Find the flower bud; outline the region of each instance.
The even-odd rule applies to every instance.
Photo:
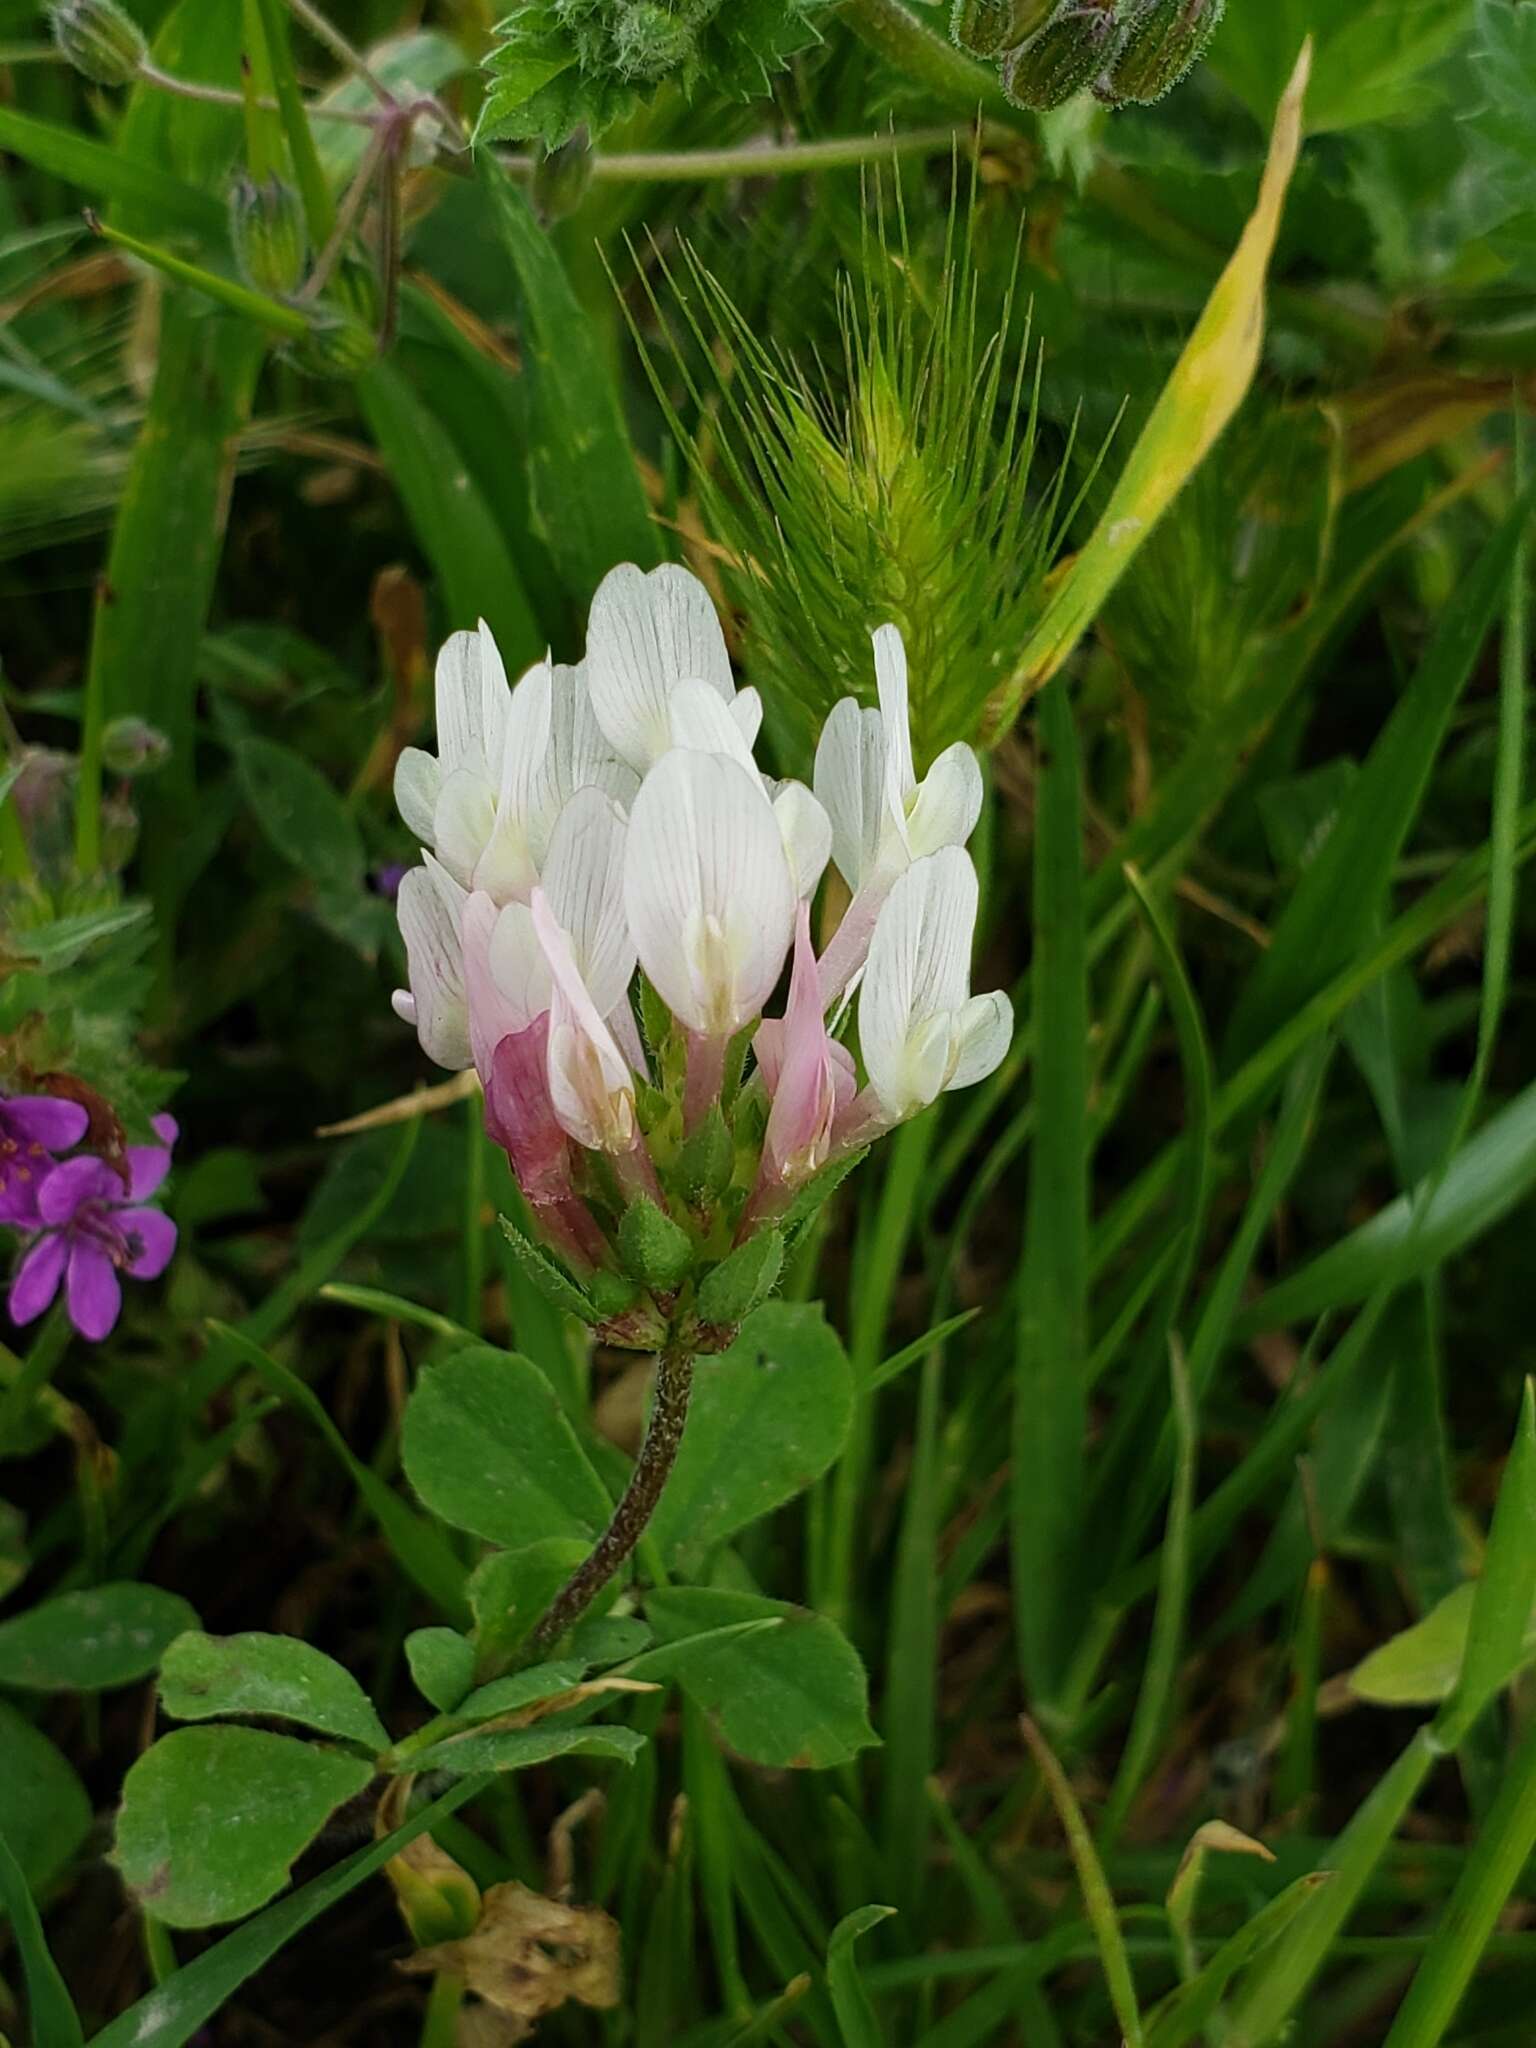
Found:
[[[56,46],[71,65],[87,78],[106,86],[125,86],[134,81],[147,54],[146,39],[135,21],[113,0],[56,0],[50,8],[50,22]]]
[[[397,1903],[411,1936],[418,1947],[431,1947],[446,1941],[461,1940],[473,1932],[480,1920],[482,1904],[480,1892],[470,1875],[428,1835],[419,1836],[385,1865],[385,1874],[394,1889]]]
[[[314,376],[348,381],[362,374],[376,359],[378,348],[377,337],[371,329],[350,315],[332,315],[315,323],[296,351],[296,360]]]
[[[293,295],[303,281],[307,262],[307,240],[302,212],[295,192],[274,174],[259,183],[244,175],[237,178],[231,190],[230,215],[232,244],[240,274],[252,288],[283,300]]]
[[[1020,46],[1048,22],[1060,0],[955,0],[951,24],[952,40],[977,57],[992,57]]]
[[[1116,58],[1125,34],[1124,0],[1076,0],[1005,61],[1001,77],[1005,92],[1018,105],[1044,112],[1059,107],[1102,77]]]
[[[594,165],[594,155],[588,130],[583,126],[558,148],[540,150],[536,158],[531,183],[531,196],[534,209],[542,222],[550,224],[567,217],[579,207],[591,183]]]
[[[1149,0],[1132,25],[1126,42],[1108,76],[1104,96],[1113,102],[1154,103],[1178,85],[1204,54],[1225,11],[1225,0]]]
[[[168,760],[171,750],[170,742],[164,734],[140,718],[131,715],[114,719],[105,726],[102,742],[103,760],[108,771],[119,776],[130,778],[157,770]]]
[[[673,1291],[686,1277],[693,1264],[694,1248],[688,1234],[649,1199],[642,1196],[626,1210],[619,1224],[618,1243],[628,1273],[644,1287],[663,1292]]]
[[[734,1143],[719,1106],[714,1103],[682,1146],[678,1162],[681,1183],[689,1198],[696,1202],[707,1202],[718,1198],[730,1184],[735,1160]]]

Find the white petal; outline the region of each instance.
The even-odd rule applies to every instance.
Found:
[[[779,826],[797,897],[808,898],[816,889],[831,853],[832,843],[832,825],[827,813],[810,790],[796,780],[782,784],[773,802],[773,810]]]
[[[850,696],[839,701],[826,721],[817,748],[814,773],[814,791],[832,823],[832,857],[850,890],[857,890],[873,869],[878,856],[884,820],[884,773],[885,751],[881,713],[863,708]]]
[[[980,767],[972,748],[959,741],[939,756],[925,777],[907,817],[907,842],[913,859],[924,857],[947,846],[965,846],[979,818],[983,800],[983,783]]]
[[[416,1001],[408,990],[394,990],[391,996],[391,1006],[395,1015],[413,1029],[417,1028],[418,1019]]]
[[[750,739],[731,706],[703,681],[685,681],[675,688],[669,701],[669,728],[671,745],[730,757],[750,771],[755,771]]]
[[[730,702],[731,714],[746,740],[749,751],[754,748],[759,735],[763,719],[764,709],[760,694],[755,687],[750,686],[739,691]]]
[[[556,921],[542,888],[535,891],[532,906],[533,923],[550,968],[553,984],[547,1070],[553,1107],[562,1126],[581,1144],[591,1149],[627,1151],[634,1138],[634,1095],[630,1069],[595,1004],[576,961],[569,938]]]
[[[630,563],[611,570],[595,594],[589,620],[587,655],[588,681],[593,709],[606,737],[619,756],[642,774],[670,745],[668,702],[677,684],[693,679],[707,684],[726,702],[732,697],[733,683],[723,633],[706,588],[685,570],[666,564],[647,575]]]
[[[453,634],[439,653],[436,672],[436,705],[438,752],[445,774],[464,767],[488,780],[494,790],[499,783],[509,700],[507,680],[496,642],[483,621],[477,631]]]
[[[899,827],[904,825],[907,805],[915,790],[915,776],[910,738],[908,668],[904,644],[898,628],[890,623],[879,628],[873,636],[877,686],[886,747],[886,798]]]
[[[555,665],[551,671],[550,734],[541,776],[529,795],[528,838],[534,861],[542,868],[555,822],[572,795],[586,786],[597,787],[627,810],[638,788],[638,775],[615,755],[598,724],[590,703],[585,664],[574,667]]]
[[[433,755],[419,748],[405,748],[397,760],[394,777],[394,794],[397,807],[405,823],[418,840],[429,846],[433,842],[435,808],[441,788],[442,772],[439,762]]]
[[[402,881],[397,898],[397,915],[407,951],[411,995],[419,1038],[429,1057],[444,1068],[459,1070],[471,1065],[461,943],[456,904],[463,898],[428,855],[426,866],[412,869]]]
[[[479,890],[469,895],[460,920],[470,1048],[473,1062],[483,1082],[489,1082],[495,1050],[503,1038],[524,1028],[530,1020],[523,1004],[508,997],[493,971],[490,956],[491,943],[501,914],[491,896]]]
[[[576,965],[599,1013],[606,1015],[622,1003],[634,973],[636,955],[624,907],[624,875],[627,822],[621,809],[599,789],[590,785],[574,794],[561,814],[550,841],[542,886],[554,919],[569,936]]]
[[[550,1008],[551,986],[549,968],[535,931],[530,908],[526,903],[519,902],[500,907],[488,944],[488,963],[500,996],[516,1020],[511,1029],[522,1030]]]
[[[988,1077],[1002,1063],[1012,1039],[1014,1027],[1012,1003],[1005,993],[998,991],[972,997],[956,1014],[953,1029],[955,1064],[947,1085],[950,1090],[970,1086]]]
[[[496,830],[496,799],[493,785],[481,774],[466,768],[457,768],[444,777],[433,814],[433,847],[445,867],[466,890],[474,885],[475,872]]]
[[[953,1013],[965,1002],[978,893],[975,871],[964,851],[952,847],[913,865],[897,880],[877,917],[860,996],[860,1042],[869,1078],[889,1114],[904,1118],[933,1099],[944,1086],[949,1069]]]
[[[551,734],[551,678],[548,664],[538,664],[526,673],[513,692],[504,737],[501,781],[492,831],[474,868],[474,888],[488,892],[499,904],[527,899],[539,876],[531,844],[530,821],[537,794],[543,781]]]
[[[645,779],[633,808],[625,866],[625,899],[630,929],[646,972],[675,1015],[690,1029],[708,1036],[730,1035],[757,1014],[779,977],[792,933],[796,896],[777,821],[756,775],[728,758],[680,748],[665,756]]]

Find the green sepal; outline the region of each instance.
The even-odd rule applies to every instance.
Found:
[[[618,1244],[626,1269],[643,1287],[670,1293],[680,1285],[694,1266],[695,1248],[688,1234],[644,1195],[629,1205],[618,1226]]]
[[[951,21],[951,38],[958,46],[979,57],[989,58],[1018,47],[1048,22],[1059,0],[955,0]]]
[[[1154,104],[1179,84],[1205,53],[1224,14],[1226,0],[1151,0],[1132,25],[1127,41],[1108,76],[1104,97],[1113,103]]]
[[[708,1324],[734,1327],[771,1292],[778,1280],[784,1262],[785,1242],[781,1229],[771,1227],[756,1233],[705,1276],[698,1289],[697,1310],[700,1319]]]
[[[623,1315],[637,1303],[640,1292],[633,1280],[606,1269],[597,1269],[587,1282],[587,1290],[593,1307],[601,1318],[607,1319]]]
[[[779,1221],[787,1252],[792,1249],[807,1226],[848,1175],[862,1162],[869,1149],[867,1144],[822,1167],[799,1191]]]
[[[1119,55],[1126,31],[1124,11],[1113,0],[1107,9],[1094,8],[1090,13],[1075,8],[1056,18],[1004,61],[1001,77],[1006,95],[1017,105],[1039,111],[1053,110],[1093,85],[1110,70]]]
[[[603,1319],[587,1296],[540,1247],[522,1232],[514,1221],[504,1214],[498,1218],[507,1241],[532,1280],[552,1305],[593,1326]]]
[[[734,1146],[731,1134],[719,1105],[715,1103],[681,1149],[678,1160],[678,1172],[682,1188],[690,1200],[701,1203],[717,1199],[730,1184],[734,1166]]]

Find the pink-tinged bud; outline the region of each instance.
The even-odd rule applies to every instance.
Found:
[[[539,1209],[572,1196],[570,1139],[556,1117],[547,1082],[549,1019],[547,1012],[521,1031],[504,1036],[496,1046],[485,1085],[486,1123],[490,1135],[506,1152],[520,1187],[530,1203]]]
[[[771,1208],[774,1198],[802,1184],[824,1164],[832,1148],[834,1127],[839,1113],[852,1099],[856,1086],[853,1058],[826,1032],[821,980],[810,936],[809,907],[803,900],[798,907],[791,986],[784,1019],[764,1021],[754,1039],[754,1050],[771,1098],[755,1212]]]

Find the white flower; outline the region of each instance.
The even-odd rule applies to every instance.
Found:
[[[438,659],[436,689],[439,757],[413,747],[403,751],[396,769],[395,794],[404,820],[465,890],[486,892],[498,904],[528,900],[561,809],[576,790],[591,785],[624,802],[633,797],[637,779],[611,752],[591,711],[583,670],[539,663],[510,690],[495,641],[483,621],[478,632],[452,635]]]
[[[673,1014],[691,1031],[706,1039],[727,1039],[758,1014],[779,978],[792,935],[797,892],[777,818],[756,774],[728,756],[680,748],[666,754],[644,780],[632,810],[624,883],[629,926],[642,966]]]
[[[979,819],[983,795],[982,776],[973,750],[958,741],[937,758],[921,783],[916,778],[910,737],[907,659],[900,632],[894,625],[883,625],[872,635],[880,710],[862,709],[852,697],[840,701],[827,719],[816,752],[814,788],[832,823],[832,857],[852,892],[892,879],[914,862],[947,847],[964,846]]]
[[[738,755],[738,739],[750,757],[763,709],[755,691],[736,692],[723,632],[706,588],[687,571],[667,564],[647,574],[627,563],[609,572],[595,594],[589,618],[587,653],[588,684],[595,717],[615,753],[641,776],[675,745],[688,744]],[[704,699],[713,699],[731,726],[723,747],[714,726],[693,728],[685,710],[680,728],[674,721],[673,698],[682,685],[698,685]]]
[[[402,879],[397,900],[398,920],[407,951],[410,991],[396,991],[392,999],[396,1014],[416,1029],[424,1052],[439,1065],[457,1072],[472,1064],[467,1009],[461,923],[466,893],[429,853],[423,866],[412,870]]]
[[[1012,1036],[1012,1006],[1004,993],[969,996],[969,971],[979,891],[974,867],[964,849],[952,846],[914,862],[892,887],[874,926],[859,1004],[860,1045],[871,1086],[889,1122],[902,1122],[933,1102],[942,1091],[972,1085],[993,1072],[1003,1059]]]

